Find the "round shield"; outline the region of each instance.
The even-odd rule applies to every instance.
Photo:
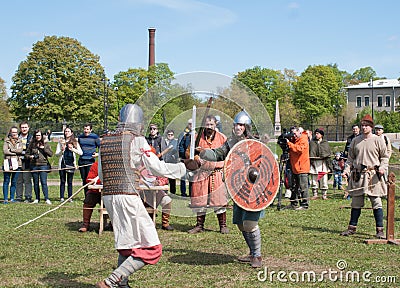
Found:
[[[259,211],[269,206],[273,201],[279,189],[280,181],[280,177],[278,164],[271,150],[264,143],[251,139],[247,139],[239,142],[232,147],[225,160],[224,171],[225,183],[228,191],[234,202],[240,207],[249,211]]]

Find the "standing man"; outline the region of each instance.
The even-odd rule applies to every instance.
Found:
[[[392,148],[390,139],[385,135],[382,133],[384,133],[384,129],[383,125],[378,124],[376,125],[375,126],[375,134],[383,139],[384,139],[388,152],[388,153],[389,160],[392,154]]]
[[[16,201],[21,202],[24,194],[25,202],[28,203],[32,203],[32,183],[30,169],[30,159],[25,156],[28,145],[29,146],[32,136],[29,132],[29,127],[28,122],[24,121],[19,124],[20,131],[18,136],[22,145],[23,149],[22,156],[21,155],[22,165],[21,172],[17,180],[16,193]]]
[[[96,151],[100,146],[100,139],[98,135],[92,132],[92,124],[84,124],[84,132],[78,137],[78,141],[83,153],[79,158],[78,163],[79,168],[82,181],[82,185],[86,185],[86,180],[88,176],[90,169],[92,165],[95,161],[95,158],[99,155]],[[86,196],[88,189],[86,186],[84,190]]]
[[[176,139],[174,137],[174,130],[171,130],[171,129],[166,131],[167,136],[162,138],[161,145],[161,152],[163,155],[163,160],[167,163],[178,163],[179,161],[178,148],[178,143]],[[168,178],[168,180],[170,188],[170,192],[174,194],[176,194],[176,179],[174,179]]]
[[[318,199],[318,188],[320,188],[322,193],[322,199],[327,201],[328,179],[328,174],[330,171],[331,164],[330,161],[331,150],[328,141],[324,139],[324,131],[318,127],[315,131],[315,135],[313,139],[309,142],[310,166],[311,182],[311,186],[313,194],[312,200]]]
[[[156,154],[157,155],[159,155],[161,152],[161,144],[162,138],[158,131],[158,126],[155,124],[150,124],[150,133],[148,137],[146,137],[146,139],[149,145],[150,145],[155,148]],[[159,158],[162,159],[162,157]]]
[[[241,232],[249,248],[250,252],[248,255],[238,257],[239,262],[250,263],[253,268],[258,268],[262,267],[261,240],[261,233],[258,224],[259,219],[261,216],[262,211],[249,211],[240,207],[234,202],[233,209],[233,224],[236,224]],[[240,141],[246,139],[252,139],[251,130],[251,118],[245,110],[242,110],[235,116],[233,126],[232,136],[229,137],[221,147],[214,149],[205,149],[200,152],[200,164],[203,159],[209,161],[223,161],[227,156],[231,148]]]
[[[360,134],[360,128],[358,124],[354,124],[353,126],[352,124],[352,130],[353,134],[348,137],[345,146],[344,153],[343,157],[347,159],[348,155],[348,153],[352,140]]]
[[[289,149],[289,157],[293,175],[292,176],[293,186],[292,193],[290,198],[291,204],[285,207],[287,209],[304,210],[308,209],[309,204],[308,197],[308,177],[310,170],[309,145],[307,132],[300,127],[292,127],[291,130],[294,136],[292,140],[287,142]],[[299,202],[300,206],[296,207]]]
[[[128,287],[128,277],[148,264],[156,264],[160,259],[162,252],[162,247],[154,224],[146,210],[138,191],[140,173],[139,168],[144,165],[153,175],[171,178],[180,178],[187,172],[183,163],[172,164],[160,161],[156,155],[151,152],[151,148],[143,136],[143,111],[137,104],[127,104],[120,110],[119,121],[116,131],[103,136],[100,153],[99,175],[103,183],[103,198],[105,206],[112,222],[115,240],[115,247],[119,253],[118,266],[106,279],[97,283],[96,287],[104,288],[115,287]]]
[[[186,159],[186,152],[188,148],[190,145],[191,139],[192,123],[192,119],[189,119],[187,125],[184,130],[179,136],[178,141],[178,145],[179,157],[182,159]],[[188,196],[186,192],[186,179],[182,177],[180,184],[181,195],[182,197],[186,197]],[[189,181],[189,196],[191,195],[192,187],[192,182]]]
[[[212,162],[206,161],[204,160],[200,168],[195,174],[193,179],[191,199],[191,206],[190,206],[197,215],[197,222],[195,227],[187,232],[191,234],[199,233],[204,231],[204,224],[206,216],[207,207],[213,208],[218,220],[221,234],[228,234],[229,230],[226,225],[226,208],[228,201],[227,192],[224,184],[223,183],[223,173],[224,161]],[[226,136],[216,131],[216,118],[213,116],[206,116],[205,127],[201,136],[198,147],[202,149],[211,149],[221,147],[227,140]]]
[[[388,153],[384,139],[372,133],[374,125],[372,117],[367,114],[361,119],[362,134],[354,139],[350,145],[348,157],[343,174],[349,181],[348,189],[352,198],[350,219],[348,229],[340,234],[342,236],[347,236],[355,234],[361,210],[364,205],[365,194],[371,201],[376,227],[376,238],[384,238],[383,225],[383,214],[381,197],[387,195],[387,187],[383,175],[387,172],[389,159]]]

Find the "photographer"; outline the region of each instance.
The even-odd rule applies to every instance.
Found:
[[[293,176],[293,185],[292,194],[290,198],[291,204],[285,207],[287,209],[304,210],[308,209],[308,175],[310,170],[309,147],[308,137],[306,133],[303,128],[299,127],[292,127],[291,131],[293,135],[290,140],[285,137],[289,150],[289,158],[292,170]],[[298,208],[297,206],[299,202],[300,206]],[[297,199],[298,196],[301,199]]]

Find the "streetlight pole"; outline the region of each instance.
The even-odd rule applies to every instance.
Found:
[[[109,78],[108,80],[105,76],[102,80],[102,81],[104,85],[103,91],[104,103],[104,133],[107,133],[108,131],[108,92]]]
[[[339,111],[342,107],[342,105],[336,104],[333,105],[333,106],[335,110],[336,114],[336,141],[338,141],[339,137],[339,129],[338,131],[339,124],[338,115]]]
[[[371,92],[371,104],[372,102],[371,106],[372,110],[371,108],[372,112],[372,119],[374,119],[374,92],[373,79],[371,76],[370,80]]]

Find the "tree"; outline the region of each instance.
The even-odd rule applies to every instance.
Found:
[[[299,76],[298,80],[295,84],[295,91],[294,104],[300,109],[301,113],[302,121],[307,121],[311,123],[315,122],[319,117],[325,114],[334,113],[335,105],[344,103],[344,98],[339,96],[343,93],[341,90],[343,83],[335,69],[330,66],[318,65],[316,66],[310,66]]]
[[[375,79],[376,77],[376,73],[373,69],[373,68],[368,66],[368,67],[361,68],[355,71],[352,75],[351,80],[351,84],[358,84],[364,82],[369,82],[371,78],[372,79]]]
[[[104,82],[105,76],[103,67],[99,64],[99,57],[93,54],[78,41],[68,37],[46,36],[43,41],[35,43],[26,60],[21,62],[16,73],[13,78],[12,94],[8,101],[12,111],[16,116],[16,120],[29,119],[37,121],[46,121],[61,122],[64,118],[67,122],[76,120],[94,122],[103,119],[103,98],[105,93]]]
[[[285,95],[286,95],[289,90],[288,86],[283,85],[283,81],[284,77],[280,71],[263,68],[259,66],[254,67],[246,70],[237,74],[234,78],[242,83],[252,90],[259,98],[266,108],[268,112],[271,117],[275,114],[275,100],[280,99]]]
[[[9,110],[9,107],[6,101],[7,99],[7,93],[6,89],[5,82],[1,77],[0,80],[0,111],[2,111],[2,113],[0,113],[0,122],[9,122],[12,120],[12,116]]]

